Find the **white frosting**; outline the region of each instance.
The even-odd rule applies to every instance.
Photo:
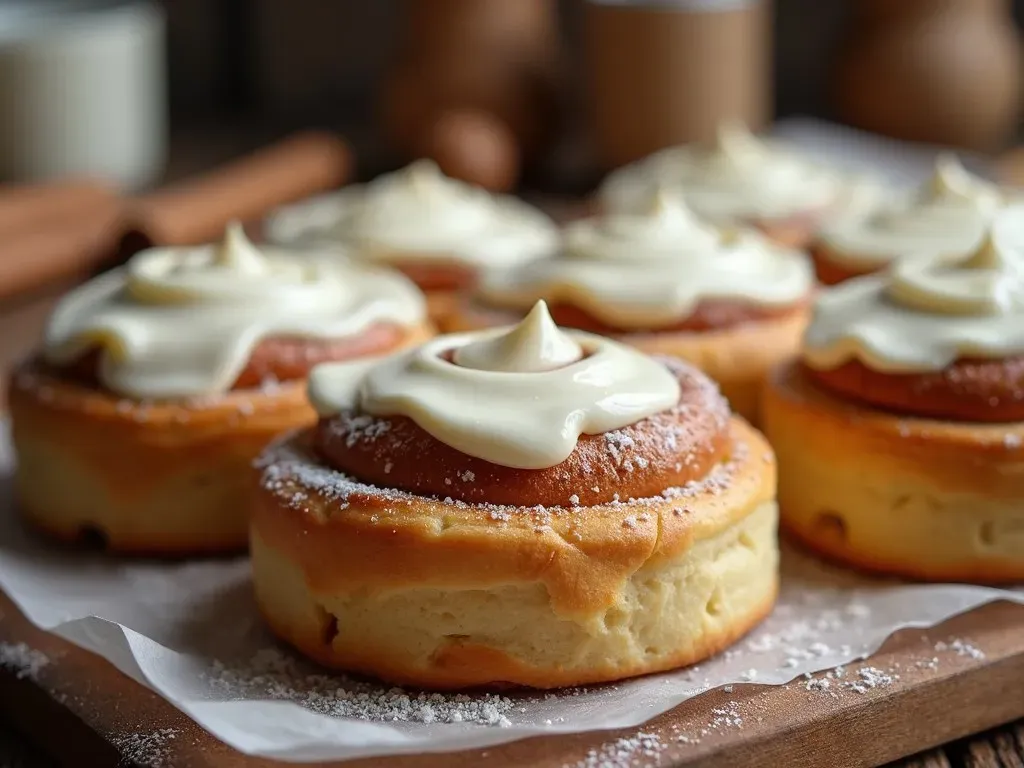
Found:
[[[965,259],[952,263],[935,260],[903,260],[882,274],[851,280],[820,295],[805,340],[804,358],[813,368],[832,369],[854,359],[882,373],[939,371],[961,357],[1000,358],[1024,354],[1024,240],[1020,236],[1024,222],[1024,207],[1015,207],[1000,215],[979,247]]]
[[[513,197],[496,195],[444,175],[433,162],[421,160],[399,171],[384,175],[365,185],[359,185],[283,208],[268,217],[265,228],[270,241],[291,245],[342,244],[357,258],[395,262],[454,262],[477,268],[504,267],[549,254],[558,247],[558,229],[543,212]]]
[[[677,404],[680,394],[679,382],[661,363],[627,346],[590,334],[558,330],[542,302],[516,327],[439,337],[414,350],[380,360],[317,366],[310,375],[309,398],[321,415],[328,416],[344,411],[356,411],[376,416],[407,416],[438,440],[466,454],[503,466],[532,469],[555,467],[570,456],[581,434],[600,434],[625,427]]]
[[[937,160],[933,175],[915,195],[882,207],[865,217],[843,219],[825,228],[821,234],[821,241],[831,260],[865,270],[878,268],[897,258],[961,257],[975,248],[982,238],[987,224],[1003,204],[1004,198],[998,187],[969,174],[954,156],[944,155]]]
[[[407,326],[422,323],[425,311],[422,295],[403,277],[368,267],[353,266],[333,254],[303,255],[255,247],[236,224],[229,226],[222,243],[195,247],[149,249],[134,256],[126,265],[102,275],[67,294],[52,315],[45,335],[44,355],[52,364],[69,364],[91,348],[102,348],[98,376],[109,390],[133,398],[170,398],[221,393],[231,388],[259,341],[272,337],[335,339],[355,335],[380,321]]]
[[[735,301],[757,306],[772,307],[788,306],[806,297],[813,285],[813,270],[805,255],[776,245],[754,232],[720,231],[697,220],[678,197],[657,189],[645,210],[630,214],[622,213],[579,221],[568,226],[565,233],[566,252],[559,258],[540,260],[503,274],[484,278],[478,296],[490,305],[524,310],[539,299],[576,306],[608,325],[625,330],[662,328],[685,320],[703,300]]]
[[[634,211],[643,206],[654,189],[661,187],[680,193],[695,212],[716,222],[732,224],[761,220],[783,219],[810,212],[819,212],[835,204],[843,192],[844,182],[841,176],[774,142],[754,135],[738,124],[724,123],[719,127],[715,141],[707,145],[699,144],[668,148],[611,173],[601,187],[599,194],[606,209],[617,211]]]

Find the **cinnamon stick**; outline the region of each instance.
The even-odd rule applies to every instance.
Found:
[[[62,220],[69,217],[73,218],[89,210],[104,208],[108,209],[116,198],[116,193],[108,186],[98,181],[89,179],[70,179],[64,181],[27,185],[0,185],[0,241],[16,232],[26,232],[34,228],[59,225]]]
[[[114,198],[106,204],[95,205],[74,215],[66,215],[49,226],[36,226],[19,230],[3,240],[0,250],[0,300],[35,290],[57,281],[86,275],[104,263],[115,250],[120,230],[120,207]]]
[[[298,134],[243,158],[183,182],[166,187],[136,199],[129,209],[129,229],[122,242],[122,255],[128,255],[142,248],[154,245],[181,245],[207,242],[220,236],[226,224],[233,219],[245,221],[260,217],[276,206],[337,186],[348,180],[353,166],[352,154],[344,140],[330,133],[312,131]]]

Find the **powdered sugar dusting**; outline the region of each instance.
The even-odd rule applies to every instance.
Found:
[[[492,693],[468,694],[447,694],[414,692],[399,688],[314,672],[302,662],[273,648],[267,648],[258,652],[244,664],[234,666],[218,661],[213,662],[204,677],[217,690],[232,697],[261,698],[291,701],[313,711],[330,716],[382,722],[435,723],[462,723],[498,727],[508,727],[517,704],[508,697]]]
[[[170,758],[170,744],[179,734],[179,730],[172,728],[166,728],[147,733],[133,733],[114,738],[112,741],[122,755],[122,763],[127,764],[145,766],[149,768],[163,768],[171,765]]]
[[[641,731],[634,736],[618,738],[590,751],[584,759],[566,768],[635,768],[639,766],[656,766],[658,757],[666,748],[658,735]]]

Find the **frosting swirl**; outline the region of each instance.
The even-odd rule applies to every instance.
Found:
[[[625,330],[668,327],[690,316],[702,301],[737,301],[762,307],[785,307],[804,299],[813,285],[813,269],[803,254],[778,246],[755,232],[721,231],[699,221],[678,196],[659,189],[654,192],[646,209],[583,220],[567,226],[565,234],[566,251],[561,258],[540,260],[511,271],[483,279],[478,296],[491,305],[523,310],[539,299],[576,306],[609,326]]]
[[[231,224],[221,243],[195,247],[150,249],[136,254],[126,265],[102,275],[67,294],[50,318],[44,341],[43,358],[56,365],[69,365],[90,350],[100,348],[98,378],[109,390],[133,398],[171,398],[224,393],[231,387],[259,342],[272,337],[335,339],[354,335],[379,322],[410,326],[422,322],[425,311],[422,295],[402,277],[371,268],[354,266],[327,254],[298,254],[254,247],[238,224]]]
[[[820,244],[830,260],[866,271],[883,266],[895,259],[949,257],[963,256],[976,247],[984,234],[987,223],[1005,201],[998,187],[968,173],[953,155],[942,155],[937,160],[932,176],[914,195],[892,201],[866,216],[841,219],[824,229],[820,237]]]
[[[309,381],[309,398],[322,417],[350,411],[379,416],[406,416],[436,439],[460,452],[502,466],[529,469],[551,468],[569,458],[581,434],[601,434],[630,425],[675,405],[681,396],[678,380],[659,362],[635,350],[602,337],[557,329],[541,302],[522,323],[511,328],[439,337],[417,349],[380,360],[320,365],[312,371]]]
[[[811,368],[831,369],[855,359],[871,369],[888,374],[937,371],[962,358],[998,359],[1024,354],[1024,260],[1021,249],[1024,242],[1018,235],[1024,216],[1024,207],[1015,205],[997,218],[980,245],[967,257],[955,262],[916,260],[902,261],[883,274],[856,279],[825,292],[819,299],[805,338],[804,359]]]
[[[507,266],[547,254],[557,247],[558,231],[553,222],[541,211],[513,197],[493,195],[480,188],[446,177],[432,161],[420,160],[399,171],[382,176],[365,185],[357,185],[277,210],[266,222],[267,237],[278,243],[304,245],[341,244],[348,247],[355,258],[392,262],[454,262],[482,268]]]
[[[697,214],[722,223],[738,223],[760,220],[782,219],[832,206],[842,193],[844,184],[841,176],[791,151],[775,142],[755,136],[739,123],[723,123],[719,127],[714,141],[709,144],[689,145],[662,150],[644,159],[613,172],[602,185],[599,194],[608,210],[633,211],[645,204],[653,189],[663,187],[679,192]]]

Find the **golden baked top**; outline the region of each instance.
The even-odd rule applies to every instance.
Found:
[[[849,182],[842,175],[768,139],[752,135],[743,125],[723,122],[719,127],[714,141],[708,144],[694,144],[666,149],[611,173],[600,188],[599,195],[603,206],[614,211],[635,211],[645,205],[654,188],[665,187],[682,194],[687,203],[699,214],[717,222],[731,224],[761,220],[784,219],[814,211],[823,211],[840,201]]]
[[[652,193],[646,208],[630,213],[614,213],[574,222],[565,228],[563,253],[557,258],[534,261],[513,270],[486,276],[478,288],[478,300],[491,306],[524,311],[540,298],[551,304],[577,307],[598,322],[617,329],[657,329],[680,324],[707,302],[728,302],[770,311],[794,306],[808,295],[813,285],[813,268],[804,254],[775,244],[754,231],[724,230],[699,220],[677,194],[658,188]]]
[[[571,455],[581,434],[602,434],[628,426],[676,405],[680,398],[680,384],[664,365],[636,350],[603,337],[557,329],[541,301],[519,325],[513,327],[438,337],[416,349],[379,360],[323,365],[311,371],[309,386],[310,400],[322,417],[343,414],[408,417],[439,441],[467,455],[502,466],[529,469],[549,468],[558,465]]]
[[[987,224],[1005,202],[1004,194],[998,187],[968,173],[954,155],[942,155],[937,159],[933,174],[914,195],[882,205],[866,216],[845,218],[825,227],[819,237],[819,251],[831,261],[864,272],[883,267],[893,260],[964,256],[975,248],[983,237]]]
[[[156,248],[138,253],[123,267],[108,272],[70,292],[52,314],[44,340],[43,359],[55,366],[67,368],[97,349],[96,377],[107,390],[132,398],[175,398],[223,393],[234,387],[261,343],[269,339],[289,339],[297,349],[301,340],[326,341],[353,337],[379,325],[408,329],[422,323],[426,312],[421,293],[403,277],[376,268],[354,265],[325,252],[297,253],[253,246],[237,224],[229,226],[222,243],[198,247]]]
[[[354,258],[403,264],[416,263],[462,264],[476,268],[505,267],[552,253],[558,246],[558,229],[544,213],[514,197],[497,195],[445,176],[432,161],[420,160],[399,171],[382,176],[365,185],[354,185],[335,193],[320,196],[277,210],[264,224],[269,239],[285,244],[344,245]]]

